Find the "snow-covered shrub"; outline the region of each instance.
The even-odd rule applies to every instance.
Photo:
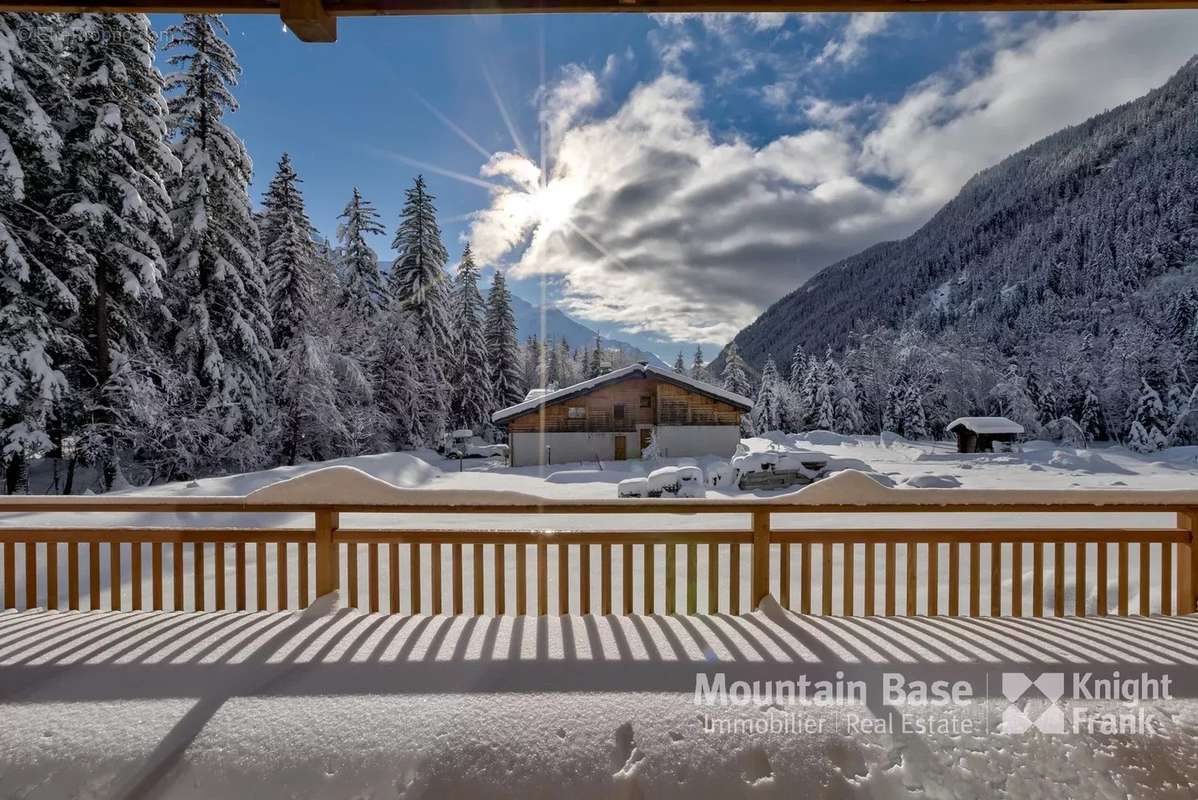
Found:
[[[708,487],[726,486],[731,485],[734,481],[735,473],[731,464],[727,461],[720,460],[709,463],[706,467],[706,483]]]
[[[648,480],[643,477],[635,477],[620,481],[617,485],[618,497],[639,498],[648,496]]]

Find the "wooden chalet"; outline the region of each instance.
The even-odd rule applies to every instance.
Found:
[[[506,429],[512,466],[635,459],[656,440],[659,455],[670,457],[712,455],[731,457],[739,441],[741,416],[752,408],[751,400],[708,383],[642,362],[607,373],[594,379],[538,396],[494,413],[493,422]]]

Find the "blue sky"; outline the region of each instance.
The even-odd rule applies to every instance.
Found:
[[[515,291],[534,302],[543,294],[582,322],[670,357],[703,341],[710,354],[767,306],[828,264],[880,240],[907,234],[924,221],[975,172],[1064,125],[1081,120],[1160,84],[1198,49],[1198,15],[1189,12],[1103,13],[1068,15],[570,15],[342,19],[335,45],[302,45],[271,16],[226,17],[245,75],[236,93],[242,109],[230,120],[254,158],[256,199],[284,150],[296,160],[312,221],[330,238],[353,185],[376,204],[391,231],[412,176],[423,171],[434,192],[452,260],[469,236],[487,267],[507,269]],[[390,235],[374,243],[388,259]]]

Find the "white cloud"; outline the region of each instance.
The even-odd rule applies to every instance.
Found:
[[[683,25],[689,21],[697,21],[705,28],[714,33],[728,33],[738,25],[743,26],[754,32],[763,32],[776,30],[782,27],[791,14],[786,12],[724,13],[714,13],[684,12],[680,13],[652,14],[651,16],[657,23],[666,27]]]
[[[842,65],[850,65],[861,59],[865,53],[865,44],[867,40],[884,32],[894,14],[875,12],[863,12],[851,14],[840,38],[830,40],[813,63],[820,65],[831,63]]]
[[[723,342],[773,302],[823,267],[872,243],[908,233],[952,197],[972,174],[1060,127],[1077,122],[1159,85],[1191,55],[1198,40],[1198,17],[1181,12],[1120,13],[1058,17],[1000,31],[1001,43],[980,69],[957,69],[923,81],[892,106],[878,108],[868,101],[832,103],[808,97],[801,105],[811,127],[758,146],[715,136],[702,114],[703,87],[670,72],[637,87],[610,116],[594,117],[601,91],[584,70],[569,70],[560,82],[561,98],[547,103],[557,131],[548,175],[518,155],[498,154],[483,171],[503,184],[472,224],[476,252],[483,261],[508,263],[516,277],[549,276],[562,288],[564,305],[579,316],[682,341]]]

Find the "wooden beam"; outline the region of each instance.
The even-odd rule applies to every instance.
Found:
[[[335,42],[337,38],[337,21],[325,8],[321,0],[279,0],[279,12],[283,21],[296,35],[301,41],[312,43],[328,43]]]
[[[78,13],[85,12],[134,13],[279,14],[288,27],[304,42],[335,42],[337,17],[551,13],[791,12],[942,12],[946,11],[991,12],[1071,11],[1133,9],[1179,9],[1198,8],[1198,0],[326,0],[199,0],[19,0],[0,3],[0,12]]]

